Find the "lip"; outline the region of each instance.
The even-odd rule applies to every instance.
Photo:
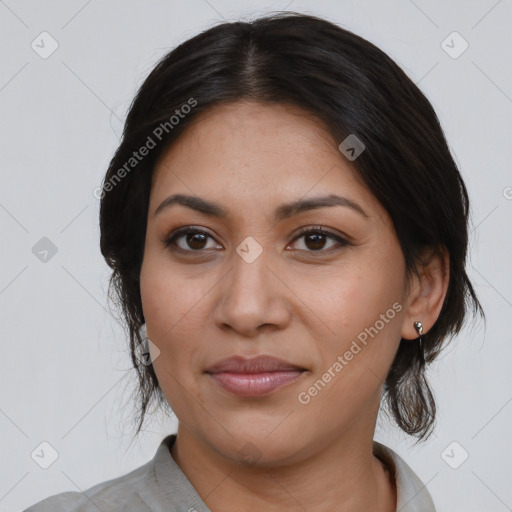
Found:
[[[296,365],[275,357],[263,355],[252,358],[237,356],[222,360],[205,371],[214,382],[225,390],[238,396],[251,397],[266,396],[295,381],[303,375],[307,370]]]

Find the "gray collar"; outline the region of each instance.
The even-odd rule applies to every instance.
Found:
[[[139,495],[144,499],[154,512],[169,510],[171,504],[177,512],[186,512],[194,509],[198,512],[211,512],[183,472],[173,459],[170,450],[176,439],[176,433],[164,438],[160,444],[150,467],[157,484],[157,489],[146,488],[146,490],[139,491]],[[373,452],[390,470],[395,479],[397,490],[397,505],[396,512],[435,512],[435,508],[431,497],[426,487],[419,478],[400,456],[388,447],[373,441]],[[167,509],[161,508],[162,503],[167,503]],[[161,496],[155,496],[155,492]]]

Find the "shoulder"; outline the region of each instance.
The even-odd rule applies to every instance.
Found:
[[[404,512],[436,512],[435,506],[427,487],[408,464],[395,452],[390,448],[375,441],[374,440],[373,447],[374,454],[386,464],[390,468],[395,480],[397,492],[397,510]]]
[[[141,495],[147,488],[153,472],[153,460],[122,476],[99,483],[82,492],[76,491],[70,491],[50,496],[24,510],[23,512],[96,512],[100,511],[105,512],[151,512],[150,508]]]

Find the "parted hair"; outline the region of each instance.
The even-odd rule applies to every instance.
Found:
[[[437,322],[423,336],[422,344],[402,339],[383,387],[382,405],[402,430],[420,440],[428,439],[435,422],[436,404],[426,377],[426,367],[461,329],[469,309],[485,316],[465,269],[468,246],[469,201],[466,187],[448,146],[438,118],[430,102],[410,78],[387,54],[365,39],[329,21],[315,16],[287,12],[268,15],[251,21],[225,22],[214,26],[185,41],[162,57],[143,82],[130,105],[120,143],[111,160],[104,178],[100,207],[100,245],[102,254],[112,271],[109,283],[109,296],[122,311],[122,319],[127,329],[132,362],[137,373],[137,435],[141,429],[149,405],[155,397],[161,406],[166,402],[151,364],[141,364],[136,352],[141,339],[139,329],[144,323],[139,280],[143,254],[152,177],[156,162],[200,113],[217,105],[244,100],[254,100],[269,104],[285,104],[297,106],[323,122],[327,130],[340,142],[353,133],[365,144],[365,150],[350,163],[357,176],[390,214],[404,257],[408,277],[416,273],[428,256],[440,255],[444,247],[449,253],[449,285]],[[148,142],[150,136],[156,145],[128,173],[126,165],[133,153]],[[180,114],[178,122],[168,122],[175,113]]]

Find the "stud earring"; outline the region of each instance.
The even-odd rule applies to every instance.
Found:
[[[421,350],[423,349],[423,342],[422,338],[423,330],[423,326],[421,322],[417,321],[415,321],[414,324],[414,326],[419,336],[420,351]]]

